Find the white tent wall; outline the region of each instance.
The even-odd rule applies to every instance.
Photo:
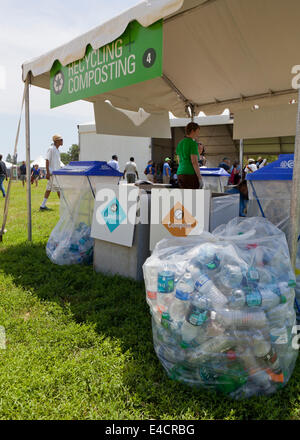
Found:
[[[147,163],[151,158],[151,138],[125,136],[103,135],[96,133],[96,128],[95,124],[80,124],[78,128],[80,151],[80,155],[79,159],[82,161],[109,161],[115,153],[118,156],[121,172],[124,172],[125,164],[129,161],[130,157],[134,157],[140,177],[145,178],[144,173]]]

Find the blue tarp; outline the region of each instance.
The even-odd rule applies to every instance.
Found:
[[[76,162],[72,162],[68,165],[59,170],[53,172],[54,175],[60,175],[93,176],[112,176],[121,177],[124,175],[117,171],[108,165],[107,162],[95,161],[78,161]]]
[[[279,180],[293,180],[294,154],[281,154],[277,160],[258,170],[252,173],[247,174],[246,180],[253,181]]]

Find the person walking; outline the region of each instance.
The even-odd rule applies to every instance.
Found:
[[[248,165],[246,166],[244,170],[245,174],[252,173],[256,171],[257,171],[257,167],[254,159],[250,158],[248,161]]]
[[[170,166],[171,160],[170,158],[166,158],[163,167],[163,184],[170,184],[170,180],[171,174],[172,171]]]
[[[40,169],[39,169],[37,164],[35,165],[34,165],[32,173],[32,183],[34,182],[36,183],[36,187],[38,187],[38,183],[40,176]]]
[[[20,167],[20,180],[22,181],[22,185],[23,187],[25,186],[26,178],[26,173],[27,175],[26,170],[27,172],[26,167],[25,161],[23,161]]]
[[[147,177],[147,180],[153,183],[154,182],[155,168],[152,160],[151,160],[147,162],[149,163],[145,169],[144,173]]]
[[[3,183],[5,179],[8,180],[7,175],[7,169],[5,164],[2,160],[2,156],[3,157],[0,153],[0,189],[2,193],[4,198],[5,198],[6,194],[5,193],[5,189]]]
[[[179,164],[177,172],[178,183],[180,188],[185,189],[197,189],[202,188],[203,184],[199,166],[198,162],[199,158],[198,147],[196,140],[200,134],[200,127],[197,123],[191,122],[186,127],[185,131],[186,135],[184,139],[178,144],[176,151],[179,160]]]
[[[47,152],[46,159],[46,178],[48,182],[46,190],[43,201],[40,207],[41,211],[45,210],[49,210],[46,205],[48,199],[51,192],[57,192],[59,199],[60,197],[60,188],[54,184],[54,179],[53,172],[61,168],[60,161],[60,156],[59,149],[63,144],[63,138],[59,135],[54,135],[52,139],[53,142]]]
[[[138,180],[139,178],[137,168],[137,166],[135,162],[133,157],[131,157],[129,162],[127,162],[125,168],[123,176],[124,180],[126,175],[127,183],[132,184],[130,183],[135,183],[137,177]]]
[[[112,158],[113,159],[108,162],[108,164],[109,166],[119,172],[120,172],[120,169],[118,161],[118,157],[117,155],[113,155]]]

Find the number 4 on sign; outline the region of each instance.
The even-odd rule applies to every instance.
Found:
[[[151,55],[150,51],[147,56],[147,61],[150,65],[152,61]]]

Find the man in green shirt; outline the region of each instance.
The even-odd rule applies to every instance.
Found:
[[[183,189],[197,189],[202,188],[203,185],[200,171],[198,161],[199,159],[198,146],[195,140],[200,134],[200,126],[196,123],[192,122],[187,125],[186,130],[186,137],[177,145],[176,153],[179,158],[179,166],[177,172],[179,187]]]

